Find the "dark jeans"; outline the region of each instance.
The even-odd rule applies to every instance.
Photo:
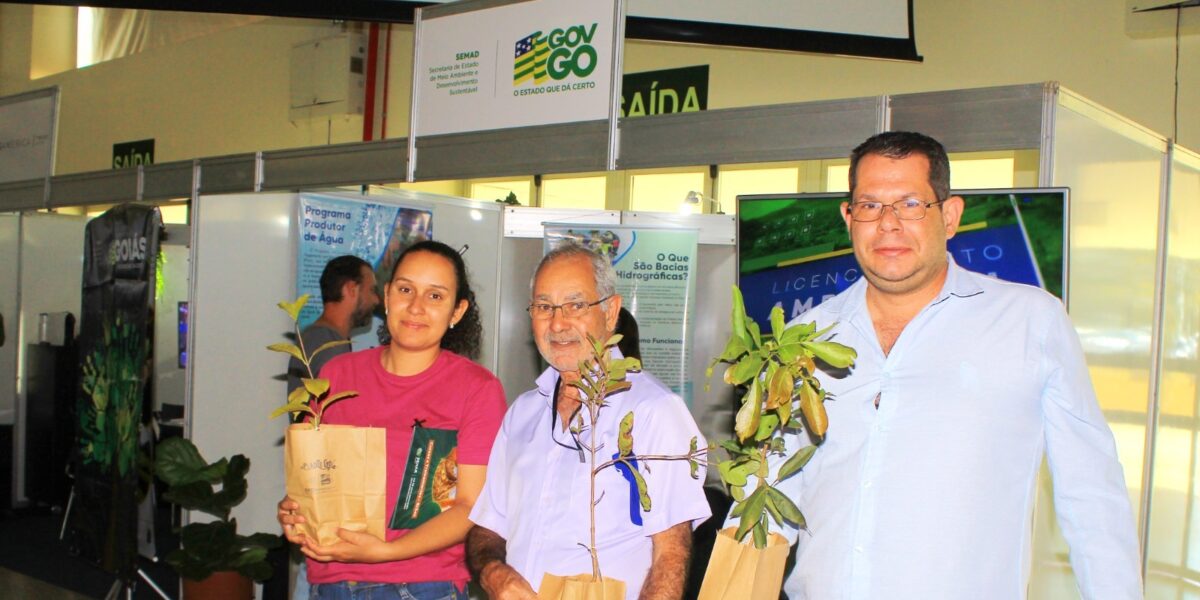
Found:
[[[435,582],[406,583],[402,584],[361,582],[343,582],[319,584],[312,584],[309,599],[314,600],[468,600],[465,589],[460,591],[452,582],[439,581]]]

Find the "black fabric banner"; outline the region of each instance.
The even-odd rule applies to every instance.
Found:
[[[127,204],[115,207],[89,222],[85,232],[81,331],[79,338],[81,381],[77,404],[77,444],[74,455],[74,497],[69,518],[72,546],[83,557],[128,581],[135,575],[137,554],[138,434],[142,422],[147,380],[151,372],[152,322],[161,217],[156,207]]]

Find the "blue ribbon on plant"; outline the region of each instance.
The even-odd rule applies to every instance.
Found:
[[[632,523],[639,526],[643,524],[640,507],[640,497],[635,479],[631,471],[625,462],[616,462],[614,466],[622,476],[629,484],[629,504],[630,518]],[[632,465],[634,469],[638,469],[638,464],[635,458],[631,457],[625,460]],[[612,458],[617,459],[620,453],[613,453]]]

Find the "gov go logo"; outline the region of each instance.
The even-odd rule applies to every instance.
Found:
[[[572,75],[583,79],[593,72],[597,64],[597,53],[591,43],[597,28],[597,22],[589,26],[577,25],[565,29],[556,28],[547,35],[537,31],[516,42],[514,56],[514,87],[529,81],[539,85],[549,79],[560,81]]]

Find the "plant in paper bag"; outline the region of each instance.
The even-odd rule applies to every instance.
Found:
[[[740,519],[736,531],[724,530],[718,540],[699,598],[777,598],[788,548],[781,536],[771,534],[771,521],[781,528],[786,523],[802,529],[806,526],[804,516],[794,502],[775,486],[804,468],[823,440],[829,423],[824,404],[826,394],[817,378],[818,361],[838,369],[850,368],[856,357],[855,349],[823,338],[829,328],[818,331],[814,322],[786,326],[782,310],[778,305],[770,311],[770,337],[765,336],[755,321],[746,315],[742,294],[735,285],[731,318],[732,334],[722,354],[707,368],[706,379],[710,378],[717,363],[728,363],[723,380],[744,390],[734,422],[735,437],[716,444],[728,453],[729,458],[718,463],[718,473],[735,500],[731,516]],[[806,432],[812,442],[785,459],[784,435],[799,435]],[[722,554],[747,552],[728,542],[745,542],[748,535],[752,538],[754,549],[760,551],[754,560],[733,560]],[[768,463],[783,461],[771,479]],[[757,572],[746,572],[747,565],[756,565]],[[730,584],[740,576],[746,583]]]
[[[296,343],[278,343],[268,346],[269,350],[290,355],[303,364],[308,377],[301,377],[302,385],[290,392],[285,405],[272,412],[272,418],[288,413],[308,416],[307,422],[290,425],[285,436],[284,455],[287,495],[299,504],[298,514],[306,519],[299,526],[305,535],[324,545],[338,543],[337,529],[363,531],[383,540],[386,528],[386,471],[378,466],[386,462],[386,432],[384,428],[323,424],[324,412],[334,403],[357,394],[349,390],[330,395],[330,381],[316,377],[312,371],[311,362],[319,353],[348,341],[328,342],[310,351],[304,345],[298,322],[300,311],[309,299],[306,293],[293,302],[281,302],[277,305],[287,313],[294,323]]]
[[[339,400],[356,395],[353,391],[342,392],[325,398],[329,389],[329,381],[315,377],[311,367],[311,361],[320,353],[330,348],[349,343],[348,339],[328,342],[309,352],[305,349],[298,321],[300,312],[306,304],[309,298],[307,293],[290,303],[282,301],[277,305],[290,316],[294,325],[297,344],[285,343],[270,344],[267,348],[273,351],[288,354],[301,362],[308,377],[301,377],[302,385],[289,393],[286,404],[272,412],[270,417],[275,418],[286,413],[310,415],[311,428],[319,430],[323,413],[326,408]]]
[[[617,333],[604,342],[589,338],[593,357],[580,363],[580,380],[570,384],[579,390],[582,409],[589,415],[586,423],[581,412],[569,426],[569,430],[576,443],[589,455],[589,516],[590,538],[586,547],[591,557],[592,574],[563,577],[547,574],[540,587],[539,598],[624,598],[624,582],[602,576],[597,550],[595,506],[598,501],[596,494],[596,476],[606,468],[622,465],[633,477],[642,510],[651,511],[652,503],[645,479],[637,466],[653,461],[683,460],[688,462],[692,477],[697,479],[707,448],[698,448],[698,438],[692,437],[687,454],[635,454],[633,450],[635,416],[632,411],[625,414],[619,424],[616,457],[597,464],[597,455],[602,449],[593,435],[584,436],[590,425],[597,422],[602,409],[610,405],[606,399],[613,394],[629,389],[632,384],[625,379],[627,373],[641,371],[641,362],[635,358],[613,358],[608,350],[615,347],[623,337]]]

